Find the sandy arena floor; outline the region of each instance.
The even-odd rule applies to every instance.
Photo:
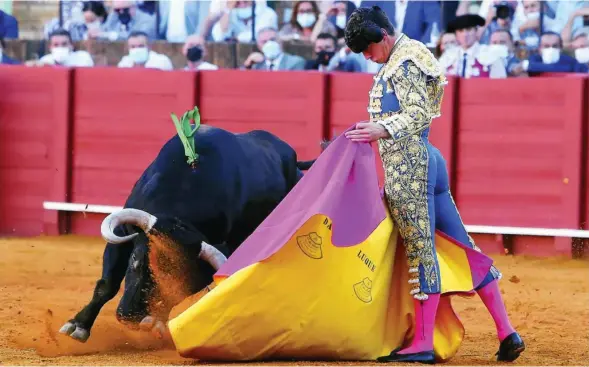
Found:
[[[67,236],[62,238],[0,239],[0,365],[131,365],[194,364],[198,362],[179,357],[172,347],[144,333],[129,330],[115,321],[114,312],[120,296],[109,303],[98,318],[89,341],[84,345],[56,333],[61,325],[89,301],[96,281],[101,272],[103,241],[96,238]],[[580,260],[546,259],[535,259],[520,257],[497,257],[497,264],[505,275],[501,284],[511,319],[527,344],[527,349],[516,363],[520,365],[589,365],[589,262]],[[451,361],[451,365],[494,365],[493,356],[498,347],[493,322],[477,296],[470,300],[458,298],[453,302],[467,330],[466,339],[457,356]],[[315,365],[342,365],[359,363],[311,363]],[[298,362],[290,365],[309,365],[310,363]]]

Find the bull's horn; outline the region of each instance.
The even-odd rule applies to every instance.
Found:
[[[135,233],[122,237],[117,236],[114,232],[114,229],[118,226],[124,224],[131,224],[141,228],[145,233],[149,232],[158,219],[154,216],[144,211],[130,208],[125,208],[107,216],[102,223],[101,228],[101,233],[103,238],[110,243],[119,244],[129,241],[139,234]]]
[[[216,271],[225,263],[227,259],[224,254],[217,249],[211,245],[203,241],[199,255],[200,258],[208,262],[214,269]]]

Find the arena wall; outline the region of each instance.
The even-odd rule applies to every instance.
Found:
[[[104,215],[43,210],[42,201],[52,201],[122,206],[135,181],[163,145],[176,132],[169,113],[180,114],[196,105],[200,108],[203,122],[237,132],[264,128],[277,134],[295,147],[301,159],[312,159],[320,153],[320,141],[340,134],[356,122],[366,119],[367,93],[373,76],[365,74],[302,72],[274,72],[226,70],[198,72],[104,68],[74,69],[0,67],[0,235],[13,236],[66,233],[97,235]],[[433,121],[430,138],[446,157],[456,201],[466,224],[560,228],[589,228],[589,200],[586,188],[589,177],[587,157],[587,133],[589,129],[587,78],[547,78],[484,80],[461,80],[450,78],[445,94],[441,117]],[[571,238],[515,236],[509,238],[509,251],[526,254],[571,256]],[[483,250],[493,253],[504,252],[506,236],[485,234],[473,236]],[[377,158],[377,168],[382,183],[382,167]]]

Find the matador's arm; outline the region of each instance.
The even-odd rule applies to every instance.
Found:
[[[434,102],[429,100],[426,83],[427,76],[412,60],[407,60],[397,67],[387,82],[393,85],[401,109],[393,115],[383,120],[376,122],[385,127],[391,137],[385,139],[395,143],[408,137],[419,133],[430,126],[432,118],[430,111],[429,105]]]

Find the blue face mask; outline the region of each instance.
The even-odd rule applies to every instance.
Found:
[[[252,15],[252,7],[247,7],[243,8],[234,8],[233,11],[235,11],[236,14],[239,19],[246,19],[251,17]]]

